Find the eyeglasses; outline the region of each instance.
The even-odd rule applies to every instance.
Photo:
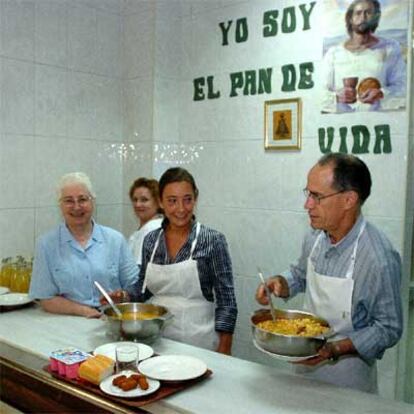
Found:
[[[72,197],[65,197],[60,199],[61,203],[66,207],[73,207],[77,204],[81,207],[83,207],[87,205],[92,199],[92,197],[90,196],[81,196],[76,199]]]
[[[343,190],[333,193],[326,195],[319,195],[310,191],[306,188],[304,190],[303,188],[303,193],[306,199],[311,198],[315,203],[320,204],[321,200],[331,197],[344,192],[346,190]]]

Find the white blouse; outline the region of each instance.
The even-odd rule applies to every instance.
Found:
[[[147,223],[132,234],[129,239],[129,245],[136,260],[137,265],[140,266],[142,262],[142,249],[143,241],[145,237],[148,233],[161,227],[161,224],[163,220],[163,217],[158,217],[151,220],[147,222]]]

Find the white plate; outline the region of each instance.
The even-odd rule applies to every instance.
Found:
[[[261,346],[260,347],[254,339],[253,342],[256,348],[260,351],[274,358],[282,361],[291,362],[298,362],[303,361],[309,359],[318,355],[318,354],[311,355],[307,356],[300,356],[294,357],[296,356],[290,356],[282,355],[270,352],[264,349]]]
[[[112,385],[113,379],[118,376],[124,374],[128,376],[134,373],[133,371],[126,371],[119,374],[113,375],[103,380],[100,384],[100,389],[107,394],[114,396],[127,398],[131,398],[144,396],[153,393],[158,390],[160,386],[160,382],[152,379],[147,379],[149,386],[148,390],[143,390],[139,387],[128,391],[124,391],[120,388],[116,386]]]
[[[32,302],[33,300],[29,298],[28,294],[20,293],[7,293],[9,294],[0,295],[0,306],[18,306],[26,304]]]
[[[153,349],[149,346],[145,344],[125,341],[109,343],[97,347],[93,352],[94,355],[101,354],[109,357],[116,361],[115,348],[119,345],[130,345],[138,347],[139,362],[150,357],[154,354]]]
[[[139,364],[139,371],[143,374],[150,378],[166,381],[182,381],[197,378],[204,374],[207,370],[207,365],[202,361],[194,357],[181,355],[166,355],[162,356],[157,356],[146,360]]]
[[[1,286],[0,287],[0,295],[2,295],[9,292],[9,288]]]

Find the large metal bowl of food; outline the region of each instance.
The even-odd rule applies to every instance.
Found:
[[[165,307],[152,304],[136,303],[121,303],[117,305],[122,314],[119,318],[110,306],[103,307],[103,312],[106,318],[106,335],[116,341],[123,340],[147,343],[151,343],[160,337],[166,324],[173,316]]]
[[[272,321],[272,316],[269,310],[265,309],[261,309],[254,312],[251,318],[251,322],[253,337],[256,344],[261,350],[277,355],[289,357],[305,357],[315,355],[319,349],[323,346],[329,336],[333,336],[333,331],[330,327],[327,321],[311,313],[295,310],[285,310],[275,309],[276,320]]]

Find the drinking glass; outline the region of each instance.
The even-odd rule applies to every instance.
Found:
[[[351,103],[355,103],[357,99],[356,89],[358,82],[359,78],[357,77],[345,77],[347,78],[343,78],[343,86],[349,88],[351,88],[353,91],[354,97]]]
[[[116,346],[116,374],[120,373],[123,371],[131,371],[138,372],[139,351],[137,346],[133,345],[121,345]]]
[[[349,87],[355,89],[358,83],[359,78],[357,77],[345,77],[347,78],[343,78],[343,83],[344,87]]]

